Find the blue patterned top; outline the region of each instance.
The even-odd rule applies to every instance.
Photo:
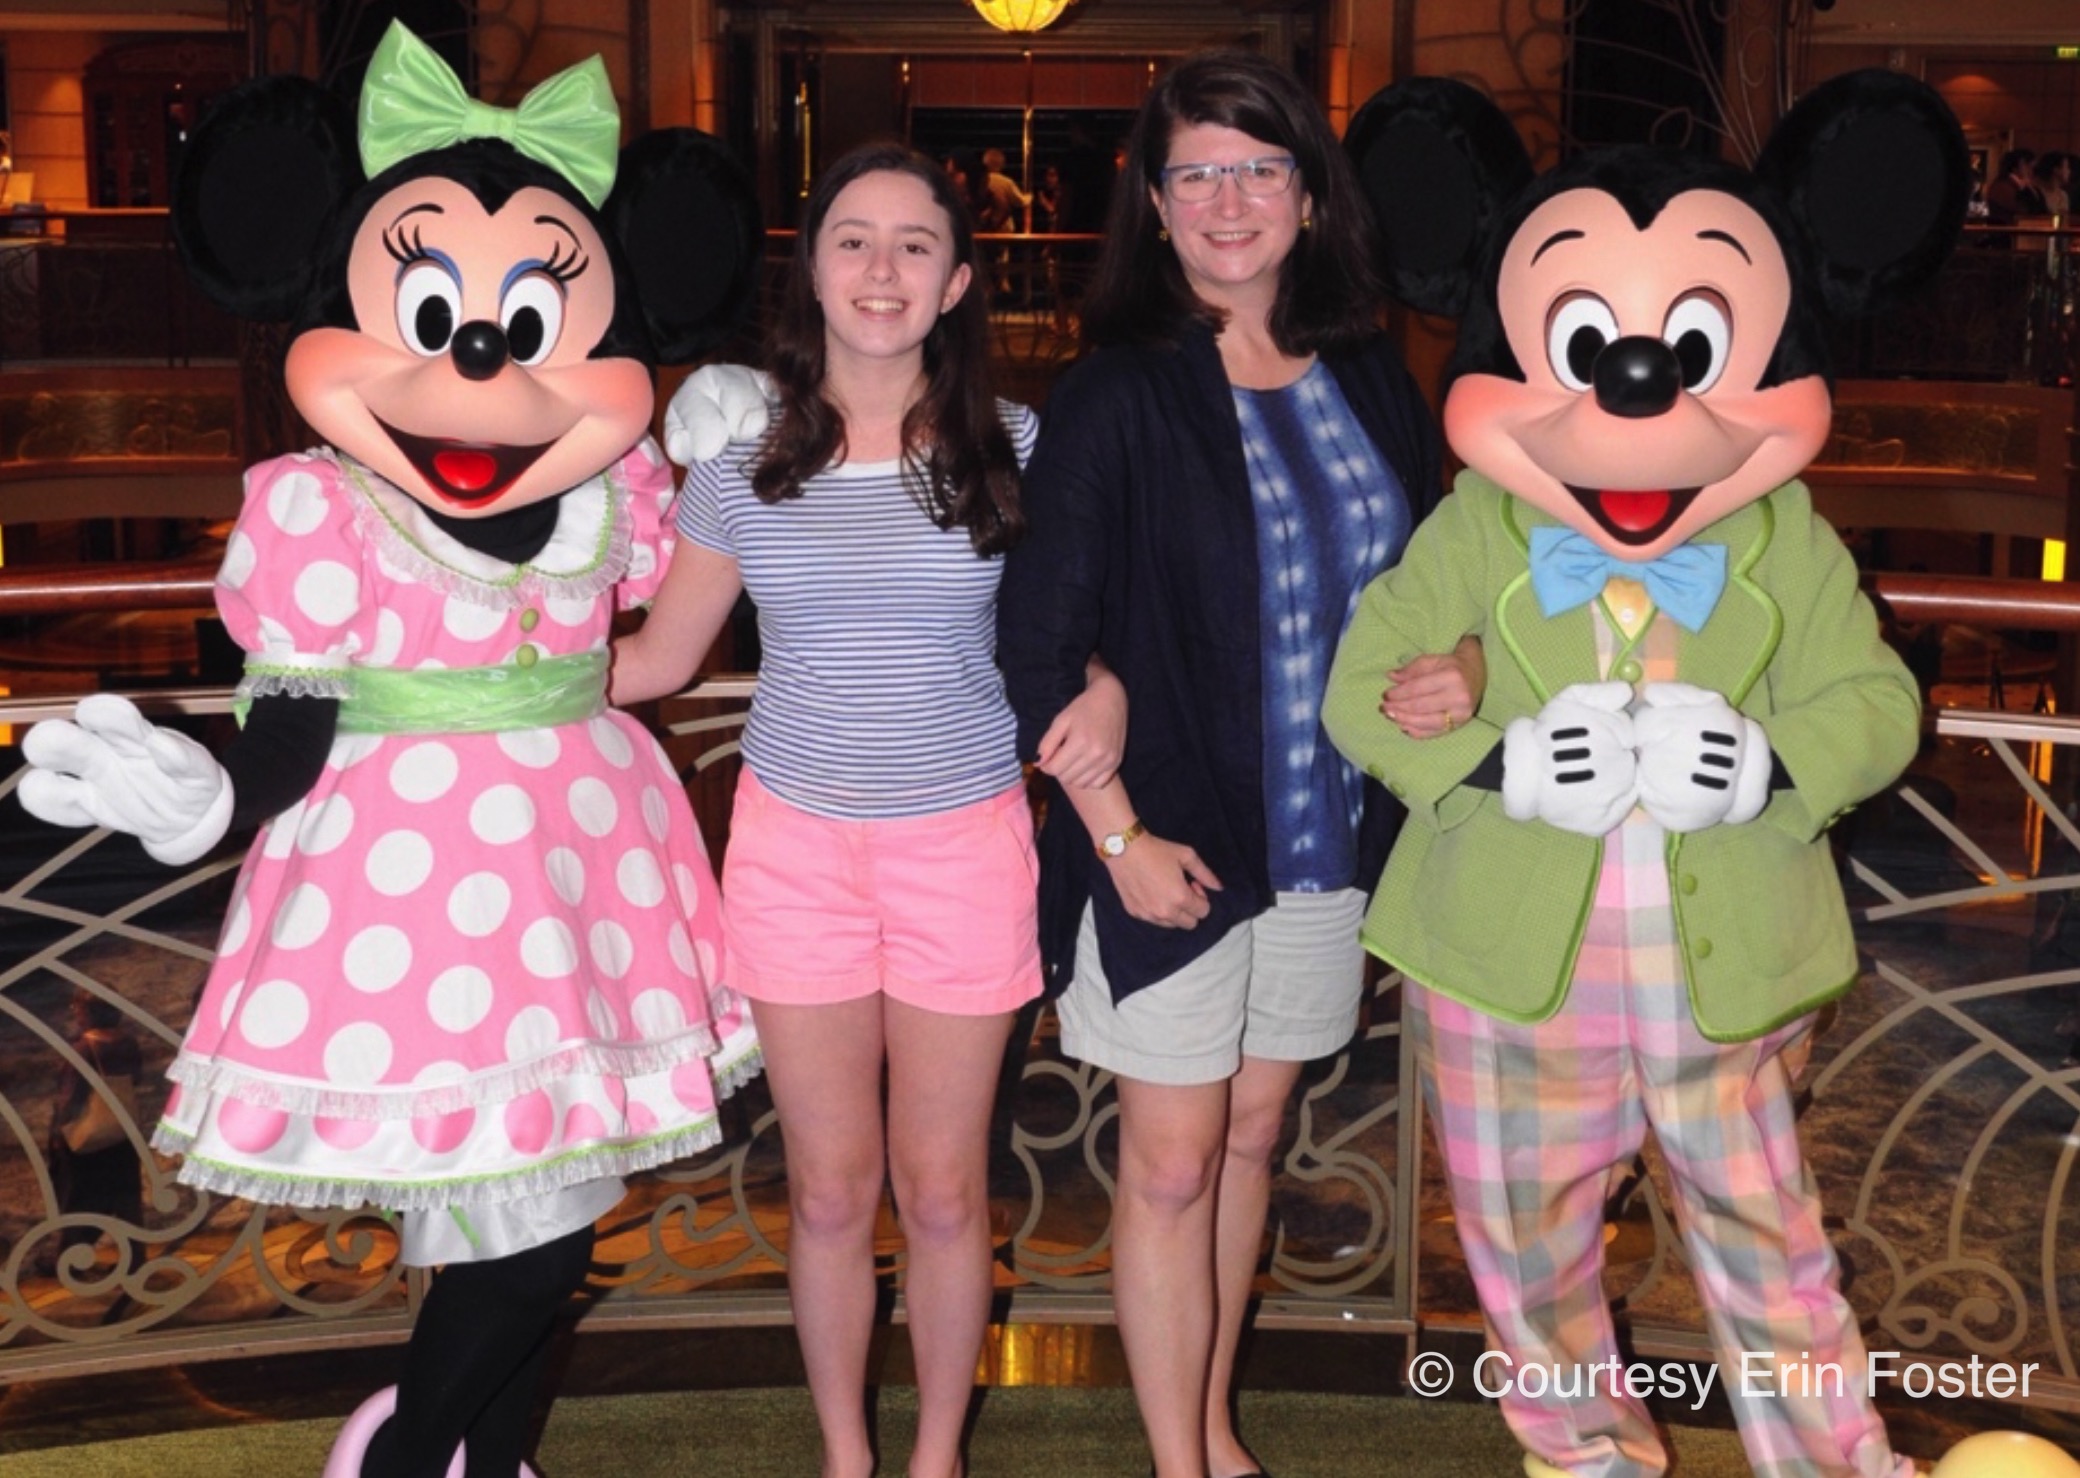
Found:
[[[1369,579],[1399,559],[1413,527],[1405,490],[1355,418],[1333,375],[1318,361],[1298,381],[1277,390],[1234,390],[1256,514],[1263,641],[1264,786],[1272,884],[1281,891],[1320,892],[1354,885],[1362,778],[1329,742],[1318,718],[1335,649]]]

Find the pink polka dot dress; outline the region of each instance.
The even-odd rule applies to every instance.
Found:
[[[213,968],[170,1076],[176,1085],[154,1144],[184,1155],[183,1181],[269,1203],[420,1210],[496,1205],[600,1181],[698,1151],[719,1139],[715,1101],[759,1065],[754,1031],[724,979],[716,883],[679,777],[642,724],[585,696],[571,721],[482,732],[353,732],[357,674],[529,668],[589,653],[602,672],[612,613],[650,598],[669,554],[670,469],[647,440],[605,475],[563,496],[548,547],[518,568],[454,542],[405,494],[332,451],[287,457],[254,467],[218,581],[218,608],[248,657],[245,691],[342,698],[342,727],[314,789],[260,832],[240,874]]]

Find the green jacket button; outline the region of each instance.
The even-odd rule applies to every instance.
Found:
[[[1387,785],[1388,791],[1398,799],[1405,799],[1405,788],[1400,782],[1394,782]]]
[[[540,654],[539,649],[530,644],[520,646],[515,655],[515,660],[518,666],[525,668],[531,668],[539,660]]]
[[[1632,660],[1626,660],[1619,665],[1616,675],[1625,682],[1637,682],[1643,674],[1643,668],[1639,662]]]
[[[1693,953],[1698,960],[1708,959],[1711,955],[1713,950],[1712,942],[1704,937],[1695,941]]]
[[[1697,892],[1699,884],[1698,879],[1695,874],[1683,874],[1679,882],[1680,891],[1686,896],[1692,896]]]
[[[518,619],[518,623],[522,632],[532,632],[540,622],[540,610],[533,608],[529,608],[522,611]]]

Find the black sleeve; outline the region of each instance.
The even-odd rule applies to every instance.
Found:
[[[338,699],[268,695],[254,700],[241,733],[220,758],[233,786],[234,806],[231,826],[235,831],[259,825],[301,800],[311,790],[322,770],[336,732],[340,705]]]

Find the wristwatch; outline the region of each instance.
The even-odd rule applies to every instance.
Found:
[[[1141,821],[1137,818],[1121,831],[1109,833],[1098,839],[1095,844],[1095,851],[1099,858],[1107,860],[1121,856],[1132,842],[1144,834],[1146,829]]]

